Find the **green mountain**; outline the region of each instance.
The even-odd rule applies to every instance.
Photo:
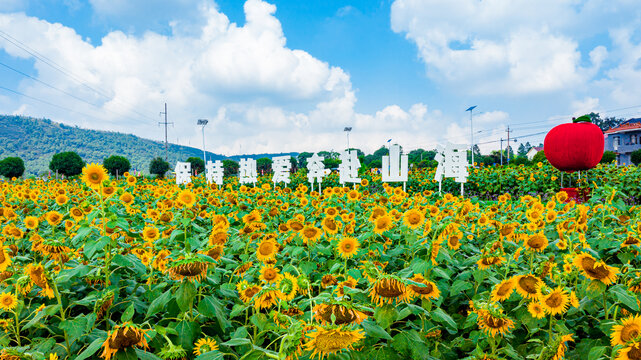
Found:
[[[65,151],[76,151],[87,163],[92,162],[101,163],[107,157],[113,155],[120,155],[128,158],[133,169],[148,173],[149,163],[152,158],[165,155],[164,143],[127,134],[115,132],[91,130],[57,123],[47,119],[37,119],[29,117],[0,115],[0,159],[10,156],[18,156],[24,160],[26,169],[25,174],[37,174],[48,173],[48,166],[52,156],[57,153]],[[177,160],[185,161],[190,156],[202,157],[203,153],[201,149],[173,144],[169,144],[168,155],[168,162],[173,166]],[[225,159],[225,156],[208,152],[208,159],[214,160]]]

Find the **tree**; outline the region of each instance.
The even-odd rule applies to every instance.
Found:
[[[238,174],[239,170],[239,163],[235,161],[231,160],[223,160],[224,177],[225,176],[229,176]]]
[[[122,176],[126,172],[130,171],[130,163],[128,159],[122,156],[113,155],[103,160],[103,165],[108,172],[113,176],[119,175]]]
[[[641,162],[641,149],[634,151],[631,154],[631,161],[633,164],[638,166]]]
[[[603,132],[611,128],[617,127],[626,120],[622,118],[611,117],[607,117],[601,120],[600,114],[592,112],[592,113],[588,114],[593,124],[597,125]]]
[[[326,168],[329,169],[334,169],[339,167],[340,161],[337,159],[326,157],[323,162]]]
[[[191,164],[191,168],[192,174],[202,174],[205,170],[205,164],[204,160],[199,157],[190,157],[186,160]]]
[[[616,160],[616,155],[614,152],[610,151],[605,151],[600,162],[601,163],[605,164],[609,164]]]
[[[298,168],[306,168],[307,164],[307,159],[311,158],[313,155],[313,153],[309,152],[302,152],[297,156]]]
[[[532,160],[532,164],[536,164],[539,162],[546,163],[547,161],[547,157],[546,159],[544,151],[538,151],[534,156]]]
[[[526,153],[529,152],[532,147],[532,145],[528,142],[530,141],[526,142],[525,147]]]
[[[25,170],[24,162],[21,158],[17,157],[8,157],[0,161],[0,175],[10,179],[15,177],[16,178],[22,176]]]
[[[522,165],[527,165],[529,162],[526,156],[520,156],[520,155],[515,158],[516,159],[511,160],[511,164],[515,165],[519,165],[524,164]]]
[[[525,156],[527,153],[526,147],[521,143],[518,148],[517,152],[518,156]]]
[[[76,152],[71,151],[54,154],[50,162],[49,167],[50,170],[66,176],[73,176],[81,174],[85,163],[79,155]]]
[[[169,163],[162,158],[160,157],[155,157],[150,163],[149,171],[151,174],[158,175],[156,176],[162,178],[164,177],[166,172],[169,171],[170,167]]]
[[[261,174],[270,173],[272,172],[272,167],[271,169],[272,163],[273,163],[271,159],[264,157],[266,158],[261,158],[256,160],[256,162],[257,172]]]

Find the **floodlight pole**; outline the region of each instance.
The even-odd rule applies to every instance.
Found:
[[[201,126],[202,128],[203,148],[203,159],[206,167],[207,160],[206,159],[205,136],[204,132],[205,126],[208,124],[208,120],[206,119],[198,119],[198,120],[197,124]]]
[[[349,133],[351,132],[352,128],[353,127],[345,127],[344,130],[346,132],[347,138],[347,148],[348,152],[350,148],[349,145]]]
[[[477,107],[476,105],[468,108],[466,111],[470,111],[470,124],[471,128],[470,132],[471,136],[471,161],[473,167],[474,165],[474,147],[473,128],[473,124],[472,120],[473,114],[473,109]]]

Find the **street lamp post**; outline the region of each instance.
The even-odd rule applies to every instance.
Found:
[[[202,126],[203,147],[203,159],[205,163],[205,167],[207,162],[206,158],[205,141],[204,131],[205,127],[208,123],[208,120],[206,119],[198,119],[197,124],[197,125]]]
[[[347,149],[349,152],[349,133],[351,132],[352,128],[353,127],[345,127],[344,130],[346,132],[347,136]]]
[[[471,158],[472,166],[474,166],[474,148],[473,129],[473,125],[472,121],[473,111],[477,106],[476,105],[468,108],[466,111],[470,111],[470,124],[471,128],[470,132],[471,136]]]

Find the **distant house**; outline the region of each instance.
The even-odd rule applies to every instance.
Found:
[[[613,151],[617,156],[617,164],[626,165],[631,165],[631,152],[641,149],[641,118],[634,118],[628,120],[616,127],[609,129],[604,132],[605,138],[605,151]]]
[[[543,146],[535,146],[537,147],[532,147],[527,153],[526,155],[529,161],[530,159],[530,162],[533,158],[538,152],[543,150]]]

